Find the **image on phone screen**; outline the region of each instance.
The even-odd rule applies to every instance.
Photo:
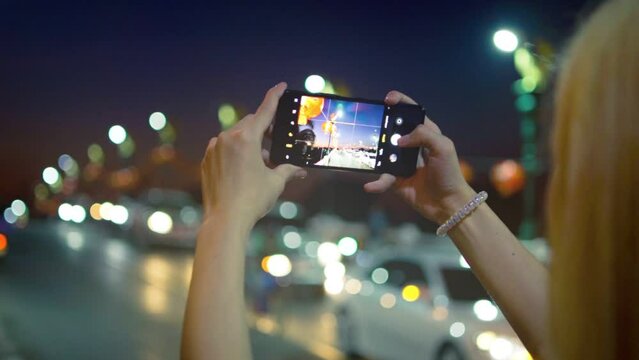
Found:
[[[293,154],[314,165],[355,169],[374,170],[377,161],[380,138],[380,127],[384,109],[383,105],[361,103],[314,96],[300,96],[300,105],[296,122],[298,129],[293,145]]]
[[[417,158],[417,149],[401,149],[396,142],[401,136],[410,133],[423,119],[423,109],[415,105],[388,106],[379,101],[356,99],[324,94],[313,94],[287,90],[280,100],[274,126],[271,153],[271,162],[278,163],[287,162],[301,166],[329,168],[381,173],[386,172],[401,174],[409,174],[414,172]]]

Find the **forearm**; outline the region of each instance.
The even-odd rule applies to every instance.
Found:
[[[535,258],[508,229],[487,204],[483,204],[474,212],[448,233],[450,237],[463,255],[480,281],[497,303],[513,328],[530,352],[537,356],[544,356],[547,352],[547,322],[548,272],[544,265]],[[468,194],[465,202],[473,196]]]
[[[244,276],[245,248],[251,226],[222,214],[209,216],[211,217],[201,227],[198,237],[192,276],[185,314],[181,353],[183,359],[251,359],[251,354],[245,315],[244,298]]]

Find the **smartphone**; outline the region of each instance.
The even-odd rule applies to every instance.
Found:
[[[280,100],[274,121],[270,157],[271,162],[275,164],[290,163],[298,166],[379,173],[388,173],[403,177],[411,176],[416,170],[419,148],[400,148],[397,143],[400,137],[411,132],[424,121],[425,110],[419,105],[400,104],[389,106],[380,101],[351,98],[328,94],[316,94],[293,90],[286,90]]]

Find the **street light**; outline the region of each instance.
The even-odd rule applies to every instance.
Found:
[[[149,120],[149,124],[152,129],[156,131],[159,131],[163,129],[167,124],[167,120],[165,115],[161,112],[155,112],[150,115]]]
[[[496,47],[500,50],[507,53],[511,53],[516,50],[519,45],[519,40],[515,33],[506,29],[502,29],[495,32],[493,36],[493,42]]]
[[[519,229],[519,239],[533,239],[536,235],[536,227],[535,205],[536,199],[535,179],[539,171],[537,151],[537,96],[544,90],[546,70],[543,63],[544,56],[532,53],[531,44],[526,43],[525,46],[520,46],[520,41],[515,33],[506,29],[500,29],[493,34],[493,42],[496,48],[503,52],[512,53],[515,67],[521,78],[514,83],[513,89],[516,96],[515,107],[521,115],[520,122],[520,131],[522,142],[521,165],[526,174],[526,180],[523,185],[524,189],[523,219]],[[504,190],[496,186],[498,191],[503,192]]]
[[[127,133],[125,129],[121,126],[119,125],[114,125],[109,129],[108,134],[109,140],[113,143],[117,145],[121,144],[125,141],[127,137]]]
[[[305,83],[305,87],[308,92],[314,93],[318,93],[322,91],[326,85],[326,81],[322,76],[318,75],[311,75],[306,78]]]

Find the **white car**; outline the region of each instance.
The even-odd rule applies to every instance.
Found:
[[[370,266],[359,268],[350,276],[345,277],[343,290],[336,298],[337,337],[341,349],[348,355],[358,355],[373,359],[431,359],[450,360],[473,359],[532,359],[505,319],[471,271],[463,258],[454,250],[423,246],[406,248],[396,247],[379,251],[368,258]]]

